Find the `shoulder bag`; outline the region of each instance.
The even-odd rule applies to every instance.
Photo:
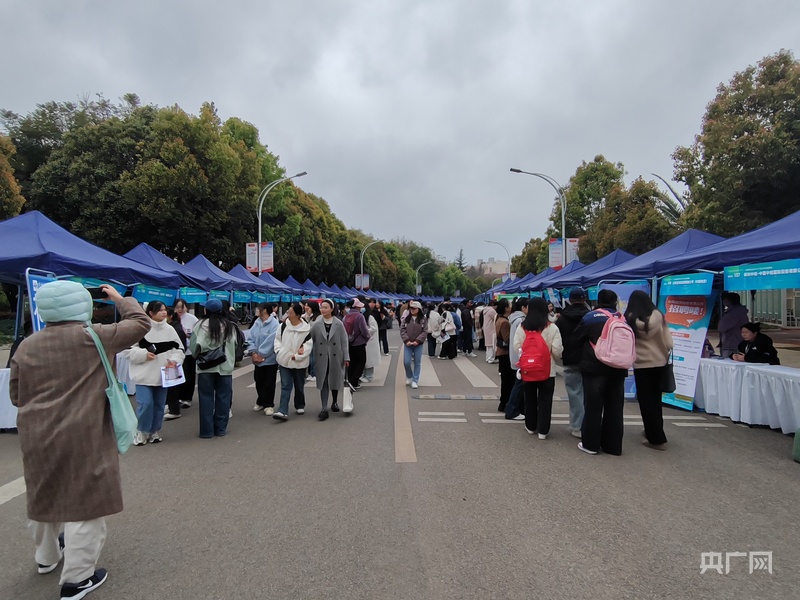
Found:
[[[96,346],[106,373],[108,385],[105,391],[108,399],[119,453],[124,454],[128,450],[132,443],[137,430],[138,422],[130,400],[117,379],[112,369],[99,336],[91,327],[86,327],[87,331],[92,338]]]
[[[667,364],[664,366],[662,373],[662,382],[661,388],[663,393],[672,393],[676,391],[676,383],[674,375],[673,362],[673,353],[670,352]]]

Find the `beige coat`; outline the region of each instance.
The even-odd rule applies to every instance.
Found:
[[[563,342],[559,328],[554,323],[549,323],[541,333],[541,334],[551,354],[551,368],[550,377],[555,377],[556,373],[556,364],[561,361],[563,352]],[[519,357],[527,332],[521,325],[516,330],[513,342],[512,341],[517,357]],[[511,365],[515,367],[518,365]]]
[[[18,425],[27,494],[28,518],[42,522],[63,522],[86,521],[121,512],[123,508],[118,452],[106,396],[107,378],[96,347],[82,322],[52,323],[23,341],[12,360],[10,390],[12,403],[19,408]],[[123,321],[110,325],[93,325],[113,366],[116,354],[141,339],[149,331],[150,321],[134,298],[126,298],[117,304]]]

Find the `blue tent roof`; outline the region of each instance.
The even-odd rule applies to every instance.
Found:
[[[334,294],[338,297],[339,296],[344,296],[344,291],[335,284],[333,284],[330,288]]]
[[[662,275],[700,269],[719,271],[725,267],[751,263],[770,262],[800,257],[800,210],[780,220],[743,234],[715,243],[700,250],[657,261],[655,267],[657,274]]]
[[[52,272],[59,276],[70,275],[116,281],[127,284],[139,283],[170,288],[196,284],[179,275],[151,268],[103,249],[78,237],[56,224],[37,210],[0,222],[0,280],[18,284],[24,282],[26,268],[33,268]]]
[[[501,291],[509,293],[514,293],[521,289],[522,286],[538,275],[535,273],[529,273],[522,277],[518,277],[513,280],[510,279],[497,285],[495,291]]]
[[[332,289],[332,288],[328,286],[323,282],[318,285],[318,287],[321,292],[327,295],[331,295],[335,293]]]
[[[611,253],[584,267],[550,280],[549,287],[569,287],[583,285],[583,278],[590,279],[594,273],[603,271],[616,265],[620,265],[630,260],[636,256],[620,249],[616,249]]]
[[[536,283],[537,288],[543,289],[544,288],[554,287],[556,284],[560,285],[560,281],[566,279],[577,271],[582,269],[587,265],[585,265],[576,259],[567,264],[563,269],[557,271],[549,276],[539,279]]]
[[[301,283],[300,283],[290,275],[289,275],[284,282],[288,287],[292,288],[295,293],[303,294],[304,289]]]
[[[620,281],[653,278],[656,274],[655,262],[683,255],[694,250],[706,247],[723,240],[722,237],[702,231],[690,229],[662,245],[644,254],[618,265],[611,266],[604,270],[594,273],[589,277],[582,277],[582,285],[593,285],[603,280],[615,280]]]
[[[526,282],[522,285],[519,286],[519,291],[525,291],[534,290],[538,288],[538,283],[543,280],[558,272],[557,270],[550,267],[531,278]]]
[[[146,243],[141,243],[123,256],[149,267],[164,271],[181,274],[195,282],[190,285],[208,291],[215,289],[223,289],[228,280],[216,277],[209,273],[198,272],[187,266],[180,264]]]
[[[303,290],[308,293],[315,295],[320,295],[321,291],[318,286],[316,286],[308,277],[302,285]]]
[[[205,274],[209,274],[227,281],[228,283],[221,289],[226,290],[231,290],[248,291],[254,289],[254,285],[250,282],[235,277],[225,272],[217,267],[201,254],[195,257],[185,264],[194,270]]]
[[[295,290],[285,284],[276,278],[271,274],[265,271],[261,273],[258,277],[260,279],[268,285],[271,293],[275,293],[288,294],[295,293]],[[299,289],[296,293],[300,293]]]
[[[238,264],[228,271],[228,274],[242,280],[251,282],[253,287],[251,289],[262,292],[275,293],[279,293],[272,290],[267,283],[254,275],[243,266]]]

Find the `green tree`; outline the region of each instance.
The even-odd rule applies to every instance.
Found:
[[[532,238],[526,242],[521,253],[512,257],[510,271],[516,273],[521,276],[542,271],[543,269],[539,263],[543,248],[547,248],[547,241],[541,238]]]
[[[461,248],[455,260],[455,264],[463,273],[466,271],[467,265],[464,256],[463,248]]]
[[[10,164],[10,160],[16,151],[10,138],[6,136],[0,135],[0,221],[16,216],[20,213],[25,200],[21,193],[20,187],[14,175],[14,170]]]
[[[685,224],[725,236],[732,236],[784,217],[800,209],[800,88],[800,65],[790,51],[782,50],[735,74],[728,84],[720,84],[715,98],[708,106],[702,122],[702,130],[690,147],[678,147],[673,155],[676,179],[688,185],[691,202],[684,214]]]

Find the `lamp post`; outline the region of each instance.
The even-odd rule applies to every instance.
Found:
[[[423,263],[417,267],[415,272],[416,274],[415,287],[415,291],[417,294],[421,294],[421,291],[419,283],[419,272],[422,267],[432,263],[435,261],[428,261]]]
[[[283,182],[306,175],[308,173],[304,171],[295,175],[279,179],[270,183],[260,192],[258,200],[257,219],[258,217],[258,244],[257,248],[258,258],[258,276],[263,272],[262,255],[262,212],[263,204],[268,194],[274,187]]]
[[[360,264],[361,284],[360,288],[363,294],[364,288],[364,255],[367,249],[373,245],[378,243],[382,240],[375,240],[363,248],[361,252],[360,259]]]
[[[507,254],[508,260],[508,266],[507,270],[508,278],[510,278],[511,257],[508,248],[503,244],[499,242],[488,240],[483,240],[487,243],[495,244],[500,246],[503,247]]]
[[[515,168],[510,168],[510,171],[514,173],[521,173],[530,175],[541,178],[550,184],[555,190],[559,197],[561,207],[562,219],[561,227],[562,243],[562,267],[566,265],[566,241],[565,226],[566,204],[566,199],[562,188],[554,179],[547,175],[541,173],[529,172]]]

